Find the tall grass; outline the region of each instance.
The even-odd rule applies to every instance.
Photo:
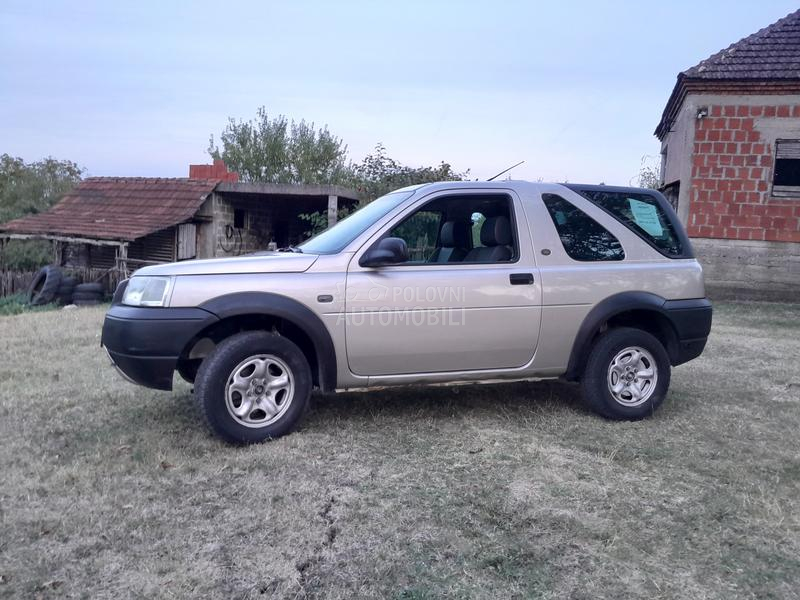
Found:
[[[29,306],[27,303],[26,295],[22,293],[18,293],[10,296],[0,297],[0,317],[20,314],[26,312],[38,312],[57,309],[58,305],[54,303],[38,306]]]

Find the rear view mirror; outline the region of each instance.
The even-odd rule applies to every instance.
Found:
[[[376,244],[364,253],[359,261],[359,265],[363,267],[378,267],[406,262],[408,259],[408,251],[406,242],[403,239],[394,237],[388,237],[382,239]]]

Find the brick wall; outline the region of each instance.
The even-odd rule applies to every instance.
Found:
[[[223,160],[219,159],[215,159],[212,165],[203,164],[189,165],[189,177],[199,179],[217,179],[228,182],[238,182],[239,178],[239,174],[235,172],[229,172]]]
[[[788,125],[791,119],[800,119],[800,104],[788,105],[750,105],[721,104],[708,106],[707,116],[696,120],[692,157],[690,203],[687,227],[690,237],[789,242],[800,242],[800,198],[778,198],[771,195],[774,160],[774,138],[765,136],[764,130],[782,130],[782,121]],[[791,121],[795,129],[797,121]]]

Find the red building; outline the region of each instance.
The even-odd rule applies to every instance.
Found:
[[[679,75],[655,133],[662,143],[662,188],[677,210],[704,265],[712,296],[757,297],[767,299],[795,299],[800,291],[800,10],[711,56]]]

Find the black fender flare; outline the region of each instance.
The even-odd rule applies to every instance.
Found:
[[[608,297],[601,301],[592,308],[582,322],[574,340],[567,369],[564,378],[570,381],[575,381],[580,377],[587,360],[592,340],[606,322],[615,316],[632,310],[644,310],[654,312],[666,318],[671,325],[670,342],[666,349],[672,361],[676,350],[677,336],[671,318],[665,309],[666,299],[653,293],[640,291],[631,291],[616,294]]]
[[[326,392],[336,390],[337,372],[336,352],[331,336],[321,319],[310,309],[302,303],[282,295],[266,292],[237,292],[220,296],[202,303],[199,307],[213,314],[220,320],[241,315],[256,314],[274,317],[290,322],[304,333],[312,342],[318,361],[320,389]]]

